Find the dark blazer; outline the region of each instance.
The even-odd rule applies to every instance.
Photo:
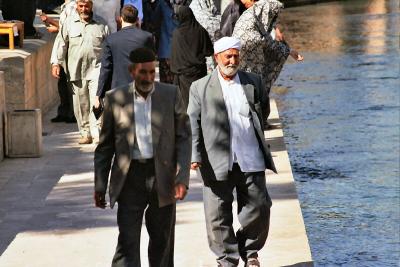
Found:
[[[192,83],[190,90],[188,113],[190,119],[192,131],[192,157],[191,162],[201,162],[200,174],[205,182],[212,180],[224,181],[228,179],[230,148],[230,129],[227,111],[223,97],[222,90],[218,77],[217,70],[203,78]],[[261,77],[255,74],[239,71],[238,74],[244,90],[250,109],[250,114],[258,141],[264,156],[266,168],[276,172],[276,171],[269,147],[265,142],[264,131],[262,122],[266,112],[265,108],[266,104],[269,99],[265,92]]]
[[[189,186],[191,143],[191,135],[189,119],[183,104],[178,87],[171,85],[156,82],[154,91],[152,95],[151,116],[153,152],[155,168],[156,187],[160,207],[175,203],[174,185],[180,183]],[[109,175],[111,170],[109,186],[110,204],[113,208],[123,187],[133,156],[133,149],[135,137],[135,129],[133,99],[133,88],[132,83],[125,86],[114,89],[106,93],[103,120],[99,143],[94,154],[95,180],[95,192],[106,194]]]
[[[147,47],[154,50],[154,41],[151,33],[142,30],[134,26],[129,26],[121,29],[120,31],[113,33],[107,37],[103,43],[101,66],[98,84],[97,96],[104,97],[106,91],[117,87],[126,85],[132,82],[132,78],[127,66],[131,64],[129,57],[130,52],[138,48]]]

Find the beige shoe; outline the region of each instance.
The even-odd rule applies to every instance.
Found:
[[[93,142],[93,138],[90,136],[86,136],[88,137],[83,137],[78,140],[78,144],[92,144]]]

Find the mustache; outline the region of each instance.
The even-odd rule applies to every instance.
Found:
[[[81,16],[83,16],[87,17],[92,16],[93,12],[91,11],[81,11],[83,12],[79,12],[80,17]]]
[[[148,81],[141,81],[140,84],[144,86],[147,86],[152,84],[152,82]]]

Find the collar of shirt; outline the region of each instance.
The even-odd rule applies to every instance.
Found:
[[[151,90],[145,99],[139,92],[138,92],[134,81],[132,84],[134,94],[133,94],[135,99],[139,99],[138,98],[143,100],[146,101],[151,98],[149,98],[153,93],[155,89],[154,82]]]

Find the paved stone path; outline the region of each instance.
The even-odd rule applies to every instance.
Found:
[[[78,136],[75,125],[67,124],[49,124],[49,119],[54,115],[54,111],[45,116],[43,124],[45,133],[44,142],[44,152],[42,158],[16,159],[7,159],[0,164],[0,266],[8,267],[101,266],[110,266],[117,240],[116,209],[101,210],[94,207],[92,199],[93,189],[93,155],[94,145],[80,146],[76,144]],[[270,236],[265,247],[260,254],[263,266],[309,266],[312,260],[299,204],[295,188],[276,107],[273,102],[272,108],[271,121],[277,128],[268,132],[268,142],[271,144],[279,175],[267,173],[268,188],[273,201]],[[175,267],[216,266],[214,257],[208,248],[204,220],[202,198],[202,182],[192,173],[189,193],[185,201],[179,203],[177,207],[176,241],[175,248]],[[146,256],[147,233],[143,227],[142,236],[142,266],[148,266]]]

